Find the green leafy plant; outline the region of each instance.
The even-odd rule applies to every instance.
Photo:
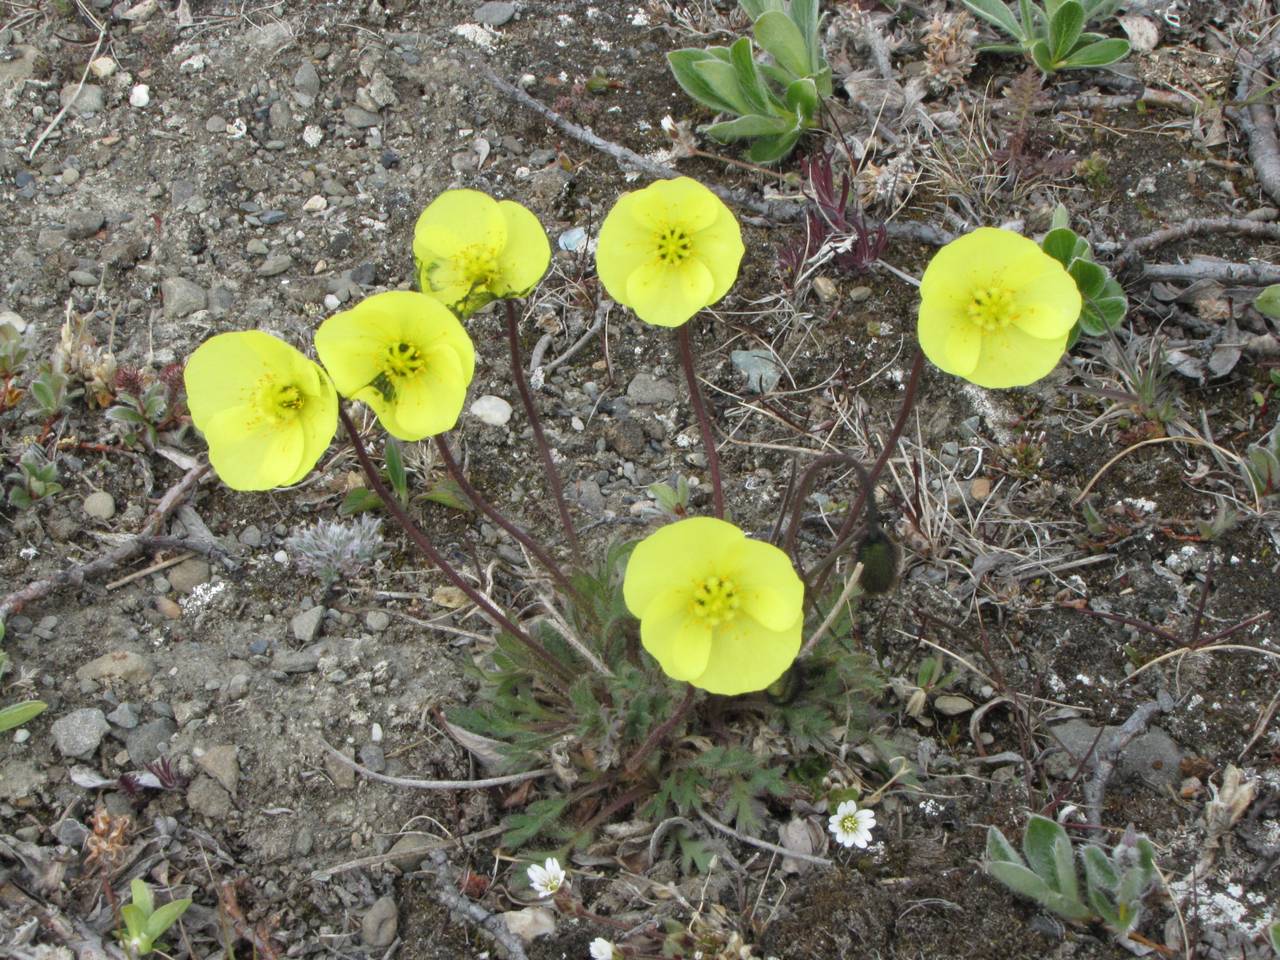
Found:
[[[1267,936],[1268,942],[1276,954],[1280,957],[1280,921],[1275,921],[1268,926],[1267,931]]]
[[[159,907],[155,906],[153,893],[148,885],[140,879],[133,879],[131,886],[132,902],[122,907],[120,913],[126,929],[116,931],[124,951],[132,958],[144,956],[156,951],[165,950],[164,945],[155,942],[164,935],[191,905],[192,901],[188,898],[172,901]]]
[[[1262,290],[1254,300],[1254,307],[1266,316],[1275,319],[1280,318],[1280,284],[1273,284]]]
[[[11,484],[8,495],[8,503],[21,510],[28,509],[40,500],[58,493],[64,488],[59,482],[56,461],[48,459],[38,447],[32,445],[23,454],[18,464],[18,470],[8,473],[5,479]]]
[[[984,868],[987,873],[1017,894],[1030,899],[1073,923],[1100,921],[1118,937],[1124,937],[1137,926],[1142,914],[1142,900],[1156,882],[1153,844],[1144,836],[1138,836],[1130,826],[1117,846],[1108,854],[1096,845],[1085,846],[1080,857],[1084,865],[1085,885],[1081,891],[1072,842],[1063,827],[1054,820],[1033,814],[1025,827],[1021,856],[998,828],[989,827]]]
[[[660,482],[649,485],[646,489],[648,493],[657,503],[662,510],[674,518],[680,518],[686,516],[691,492],[687,479],[682,475],[676,478],[675,486]]]
[[[757,163],[772,163],[788,156],[805,131],[817,125],[821,99],[832,94],[831,70],[821,48],[818,0],[739,0],[742,7],[752,18],[755,41],[768,56],[767,60],[757,58],[751,37],[742,37],[729,47],[686,48],[668,53],[668,60],[677,83],[695,100],[715,111],[734,115],[733,119],[713,123],[703,129],[709,136],[722,142],[752,140],[747,157]]]
[[[1128,304],[1123,288],[1111,275],[1108,269],[1094,261],[1091,245],[1068,226],[1068,214],[1064,206],[1058,205],[1051,221],[1051,228],[1042,241],[1042,249],[1064,265],[1075,281],[1083,302],[1080,315],[1068,341],[1069,347],[1075,344],[1081,333],[1102,337],[1119,326],[1127,313]]]
[[[1250,445],[1246,448],[1244,468],[1245,476],[1258,496],[1270,496],[1280,492],[1280,420],[1275,427],[1256,443]]]
[[[56,417],[63,412],[69,399],[68,390],[70,379],[66,374],[48,365],[44,365],[29,387],[29,393],[35,399],[39,414],[46,418]]]
[[[119,426],[124,443],[129,446],[135,446],[140,440],[147,449],[154,449],[157,442],[159,429],[168,415],[168,387],[158,380],[150,385],[139,395],[123,390],[116,395],[120,402],[106,410],[105,416]]]
[[[980,49],[990,52],[1015,52],[1027,55],[1044,74],[1051,75],[1059,70],[1103,67],[1123,59],[1131,50],[1127,40],[1085,31],[1086,26],[1113,16],[1120,5],[1119,0],[1047,0],[1042,4],[1026,0],[1018,0],[1017,12],[999,0],[962,0],[970,11],[1008,35],[1016,43],[991,45]]]
[[[19,727],[24,725],[47,709],[47,703],[37,700],[27,700],[0,708],[0,733]],[[0,679],[7,672],[8,666],[7,654],[0,650]],[[0,643],[5,638],[5,624],[0,620]]]

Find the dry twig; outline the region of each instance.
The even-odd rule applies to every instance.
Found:
[[[550,768],[475,780],[430,780],[389,776],[375,772],[347,756],[322,739],[320,742],[333,758],[370,779],[396,786],[426,790],[450,790],[479,789],[516,784],[551,774],[554,771]]]
[[[35,581],[5,597],[0,603],[0,622],[6,619],[32,601],[42,599],[61,587],[82,584],[86,579],[108,572],[142,552],[163,526],[166,519],[189,495],[209,468],[208,463],[201,463],[191,469],[173,486],[166,492],[137,535],[129,539],[102,556],[90,562],[73,566],[50,577]]]
[[[519,939],[501,917],[459,893],[457,871],[450,865],[442,852],[436,851],[430,855],[431,866],[425,866],[419,874],[429,876],[434,882],[436,899],[447,909],[465,920],[475,924],[488,934],[506,954],[508,960],[526,960],[526,955]]]

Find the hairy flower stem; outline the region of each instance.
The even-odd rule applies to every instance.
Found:
[[[678,339],[682,362],[692,402],[698,421],[712,486],[714,515],[719,519],[724,519],[724,503],[718,455],[710,422],[695,370],[690,336],[688,330],[688,322],[678,328]]]
[[[629,774],[636,773],[650,753],[664,742],[671,732],[690,712],[696,695],[696,688],[690,684],[687,688],[686,695],[674,712],[667,720],[653,729],[648,737],[624,764],[624,771]]]
[[[545,548],[532,538],[530,534],[501,514],[494,506],[481,496],[469,482],[451,450],[446,437],[442,434],[435,437],[436,446],[447,470],[466,498],[482,513],[508,533],[530,552],[563,589],[578,605],[583,606],[582,598],[568,577]]]
[[[820,595],[839,555],[846,549],[856,532],[857,522],[869,498],[874,496],[874,487],[894,451],[903,432],[915,401],[924,364],[924,354],[917,344],[905,390],[895,421],[878,457],[867,474],[857,498],[849,510],[837,534],[836,541],[830,552],[807,573],[804,579],[814,581],[814,596]]]
[[[523,405],[530,422],[543,465],[547,482],[556,504],[562,526],[578,567],[583,567],[581,546],[566,503],[558,470],[555,466],[527,380],[524,373],[520,350],[518,325],[514,302],[508,298],[504,303],[513,377],[516,381]]]
[[[524,645],[556,675],[567,682],[574,679],[570,670],[553,657],[543,646],[517,625],[490,600],[468,583],[437,549],[428,537],[418,527],[383,481],[344,405],[339,403],[339,417],[351,441],[358,460],[370,486],[380,499],[390,515],[419,550],[443,573],[450,583],[459,589],[496,624]]]

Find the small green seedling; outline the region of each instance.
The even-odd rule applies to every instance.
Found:
[[[0,733],[22,726],[47,709],[47,703],[37,700],[28,700],[0,708]],[[8,666],[7,654],[0,650],[0,679],[6,673]],[[0,643],[5,638],[5,624],[0,620]]]
[[[125,930],[116,932],[123,948],[131,958],[141,957],[166,948],[157,942],[193,903],[189,898],[173,901],[157,908],[150,887],[141,879],[133,879],[131,886],[132,902],[121,908],[121,918],[125,925]]]
[[[1131,826],[1109,856],[1100,847],[1089,845],[1080,854],[1085,868],[1085,888],[1081,892],[1072,843],[1064,828],[1055,821],[1035,814],[1029,820],[1023,836],[1023,855],[1019,854],[996,827],[989,828],[984,870],[1017,894],[1033,900],[1067,920],[1075,922],[1101,921],[1118,937],[1125,937],[1140,921],[1143,899],[1156,881],[1153,844],[1145,837],[1136,835]]]
[[[818,0],[738,0],[752,19],[754,39],[770,59],[758,60],[750,37],[741,37],[730,47],[685,48],[667,54],[676,81],[693,99],[715,111],[734,115],[734,119],[711,124],[704,131],[718,141],[754,140],[747,156],[756,163],[776,162],[789,154],[805,131],[817,125],[821,99],[832,94],[831,69],[822,51]]]
[[[646,489],[650,496],[656,501],[663,511],[677,519],[687,516],[687,509],[690,498],[690,489],[687,479],[683,476],[678,476],[674,487],[668,484],[659,482],[649,485]]]
[[[1247,447],[1245,453],[1244,472],[1254,491],[1259,496],[1270,496],[1280,492],[1280,420],[1276,426],[1258,442]]]
[[[57,480],[58,476],[56,461],[47,459],[38,447],[32,446],[25,451],[18,464],[18,470],[9,473],[5,478],[11,485],[8,496],[9,504],[20,510],[28,509],[40,500],[58,493],[64,488]]]
[[[1280,957],[1280,921],[1274,921],[1268,928],[1267,932],[1268,942],[1276,954]]]
[[[1094,260],[1090,244],[1068,227],[1068,211],[1060,203],[1054,212],[1050,229],[1040,245],[1045,252],[1063,264],[1074,279],[1082,299],[1081,313],[1068,340],[1068,348],[1074,345],[1082,332],[1094,337],[1105,335],[1119,326],[1127,313],[1127,299],[1121,285],[1111,276],[1109,271]]]
[[[1017,13],[1000,0],[963,0],[966,7],[973,13],[1011,37],[1016,43],[991,45],[981,48],[985,52],[1012,52],[1027,55],[1046,76],[1061,70],[1103,67],[1123,59],[1131,50],[1127,40],[1085,31],[1086,25],[1111,17],[1120,5],[1120,0],[1046,0],[1042,5],[1028,0],[1019,0]]]
[[[164,421],[168,411],[167,387],[161,381],[148,386],[139,397],[127,391],[121,391],[116,398],[121,402],[105,411],[105,416],[119,426],[124,443],[128,446],[135,446],[140,438],[146,449],[154,449],[157,442],[159,425]]]
[[[1274,284],[1267,287],[1255,298],[1254,307],[1264,315],[1273,319],[1280,319],[1280,284]]]

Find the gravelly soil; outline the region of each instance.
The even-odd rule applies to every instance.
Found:
[[[475,67],[482,59],[569,118],[647,156],[665,148],[662,116],[700,119],[665,70],[664,51],[698,42],[688,25],[720,26],[709,5],[529,3],[495,29],[478,25],[473,2],[263,4],[156,4],[130,22],[111,12],[104,37],[69,5],[6,5],[0,64],[1,309],[19,314],[39,359],[51,356],[67,323],[86,387],[63,418],[46,422],[27,404],[0,416],[5,473],[32,441],[57,452],[64,491],[33,510],[0,512],[0,594],[103,552],[133,530],[202,448],[192,434],[161,436],[161,452],[125,448],[102,413],[121,368],[155,376],[215,331],[260,327],[303,347],[321,317],[367,294],[412,283],[409,240],[417,214],[441,190],[462,184],[526,202],[556,240],[575,226],[591,231],[634,177],[492,90]],[[672,863],[609,857],[582,864],[576,888],[599,914],[711,924],[776,957],[1107,957],[1128,955],[1098,930],[1065,929],[986,879],[978,868],[989,823],[1014,834],[1028,810],[1082,803],[1083,756],[1100,724],[1119,724],[1163,690],[1173,705],[1127,750],[1105,795],[1102,823],[1148,832],[1170,881],[1187,874],[1206,842],[1202,815],[1230,763],[1257,782],[1257,799],[1184,903],[1196,957],[1266,957],[1259,933],[1278,896],[1277,740],[1266,723],[1276,684],[1276,624],[1258,623],[1230,639],[1263,650],[1197,653],[1127,676],[1176,644],[1072,609],[1085,605],[1186,636],[1204,591],[1204,636],[1277,606],[1276,512],[1260,513],[1232,465],[1189,443],[1146,446],[1104,471],[1091,491],[1101,528],[1087,529],[1076,497],[1110,458],[1148,436],[1141,417],[1096,388],[1119,385],[1101,345],[1085,344],[1050,378],[1026,392],[986,394],[927,371],[917,412],[879,493],[907,556],[900,589],[861,608],[854,636],[891,677],[913,679],[930,640],[972,666],[949,691],[981,704],[1010,689],[1041,698],[1031,743],[999,702],[973,722],[929,707],[916,719],[886,690],[877,731],[920,768],[920,787],[885,796],[875,845],[798,876],[742,844],[708,876],[681,877]],[[196,900],[180,950],[301,955],[459,957],[493,949],[484,935],[449,914],[413,859],[345,867],[418,837],[463,836],[497,824],[509,793],[418,793],[366,781],[325,755],[323,740],[392,775],[467,779],[476,770],[440,725],[438,711],[473,695],[463,668],[485,648],[483,620],[441,604],[440,581],[393,533],[377,569],[331,592],[297,572],[283,542],[305,522],[334,515],[358,471],[349,448],[335,446],[309,481],[271,496],[236,494],[207,480],[169,533],[217,537],[227,554],[143,572],[143,561],[33,603],[9,620],[6,702],[28,691],[50,703],[46,714],[0,744],[0,918],[0,946],[25,958],[37,943],[74,945],[49,922],[27,928],[42,903],[95,936],[114,927],[112,905],[82,846],[95,806],[133,819],[112,883],[142,874]],[[735,292],[695,329],[736,518],[766,534],[784,495],[793,450],[828,443],[873,460],[897,406],[913,331],[914,291],[885,271],[840,277],[796,303],[781,294],[772,248],[795,227],[745,217],[749,254]],[[1013,187],[988,191],[972,117],[988,116],[987,149],[1013,136],[1007,117],[978,108],[1018,68],[985,58],[966,86],[931,94],[921,109],[940,118],[934,136],[904,119],[874,162],[920,175],[898,218],[954,227],[939,211],[1041,231],[1058,200],[1096,240],[1120,241],[1193,216],[1233,215],[1262,205],[1238,137],[1215,147],[1179,113],[1076,110],[1033,121],[1035,150],[1091,159],[1088,167],[1030,169]],[[696,475],[693,510],[707,507],[705,465],[673,341],[614,308],[603,336],[549,376],[539,399],[578,514],[594,544],[638,534],[655,521],[646,485]],[[458,438],[475,485],[550,538],[556,529],[523,415],[500,427],[464,414]],[[1207,385],[1169,374],[1181,421],[1239,452],[1275,422],[1265,366],[1251,355]],[[556,356],[591,325],[594,282],[587,259],[562,249],[526,316],[526,350],[548,333]],[[457,562],[497,553],[496,593],[525,603],[519,554],[474,517],[428,503],[420,511]],[[1191,17],[1152,55],[1134,58],[1139,76],[1220,85],[1231,69]],[[1131,283],[1133,349],[1145,360],[1157,330],[1196,353],[1204,333],[1149,285]],[[484,838],[448,853],[486,910],[508,911],[511,868]],[[516,401],[496,311],[470,321],[480,358],[472,393]],[[73,782],[76,766],[110,778],[165,756],[187,787],[138,798]],[[786,360],[786,379],[769,397],[750,395],[729,354],[768,347]],[[605,927],[563,916],[529,955],[580,957]],[[677,161],[681,173],[759,193],[777,186],[754,173],[700,158]],[[1210,237],[1161,252],[1266,259],[1276,247]],[[1168,944],[1177,930],[1167,896],[1152,895],[1145,935]],[[1210,543],[1196,535],[1220,500],[1235,501],[1241,522]],[[94,54],[111,60],[33,151]],[[932,250],[894,240],[884,259],[918,276]],[[424,489],[438,472],[425,443],[408,458]],[[846,39],[838,67],[863,70],[866,52]],[[1267,329],[1241,298],[1233,308],[1246,329]],[[904,69],[921,58],[908,42],[894,57]],[[609,81],[599,96],[582,87],[593,71]],[[775,805],[770,840],[794,812]],[[850,110],[850,133],[865,139],[871,127]],[[864,766],[872,789],[885,771]]]

